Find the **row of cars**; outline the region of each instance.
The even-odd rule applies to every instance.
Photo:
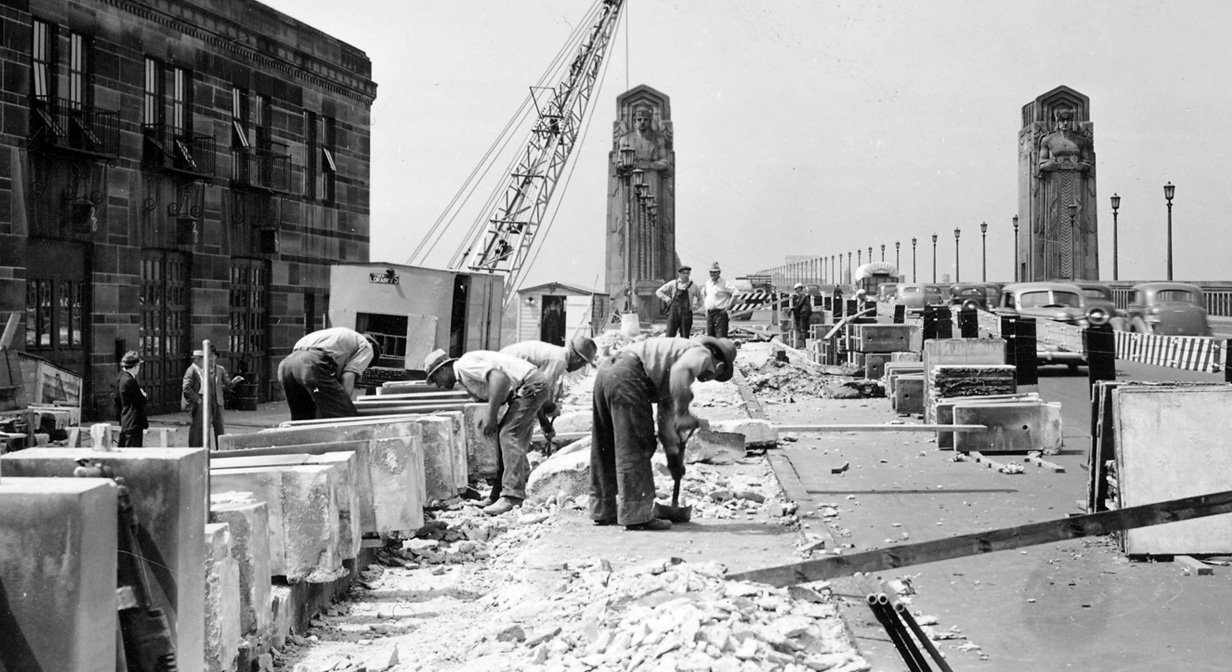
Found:
[[[1089,281],[1049,281],[1005,284],[989,283],[964,283],[947,286],[929,283],[886,285],[879,286],[879,300],[904,305],[909,312],[921,312],[926,305],[972,306],[1001,315],[1018,315],[1082,326],[1110,322],[1114,329],[1147,334],[1211,336],[1211,331],[1202,290],[1193,284],[1170,282],[1149,282],[1132,286],[1125,308],[1117,307],[1111,287],[1102,283]],[[1074,367],[1082,362],[1081,354],[1048,347],[1040,347],[1039,355],[1043,363],[1064,363]]]

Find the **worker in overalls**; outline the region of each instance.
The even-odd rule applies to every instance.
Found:
[[[701,288],[690,279],[691,267],[684,264],[678,270],[678,278],[665,283],[656,291],[656,295],[667,304],[667,337],[679,336],[685,338],[690,338],[693,312],[701,308],[703,301]]]

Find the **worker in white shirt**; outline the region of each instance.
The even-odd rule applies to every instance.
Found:
[[[546,378],[550,394],[549,401],[539,410],[538,417],[545,439],[550,447],[555,434],[552,421],[558,414],[559,401],[563,393],[563,374],[576,371],[587,365],[593,365],[598,349],[593,339],[579,334],[563,347],[536,340],[523,341],[503,348],[500,352],[526,361],[534,365]]]
[[[703,304],[701,288],[690,279],[691,267],[684,264],[678,270],[678,278],[665,283],[656,291],[656,295],[668,305],[667,328],[665,336],[670,337],[678,336],[689,339],[691,333],[693,312],[701,308]]]
[[[718,262],[714,262],[708,271],[710,276],[703,289],[704,303],[707,324],[706,331],[707,336],[719,338],[728,338],[729,310],[733,297],[737,290],[731,283],[721,277],[721,270]]]
[[[365,370],[381,357],[381,348],[374,336],[343,327],[334,327],[309,333],[296,342],[291,353],[279,364],[278,373],[293,420],[347,417],[359,415],[352,400],[355,393],[356,384]]]
[[[476,399],[488,402],[488,413],[479,419],[479,428],[485,436],[496,437],[498,462],[497,479],[483,509],[485,514],[493,516],[508,512],[521,505],[526,496],[526,486],[530,469],[527,457],[536,416],[549,397],[548,383],[543,375],[533,364],[513,356],[493,351],[474,351],[463,354],[460,358],[450,358],[444,350],[438,349],[429,354],[424,365],[428,381],[444,389],[452,389],[458,382]],[[504,415],[499,411],[507,405]]]

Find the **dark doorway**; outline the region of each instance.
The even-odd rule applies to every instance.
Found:
[[[271,398],[268,352],[269,305],[268,292],[270,281],[270,265],[267,260],[234,258],[231,261],[229,303],[229,330],[227,347],[223,357],[230,357],[231,371],[244,376],[246,388],[237,393],[264,403]]]
[[[147,411],[151,414],[171,413],[180,410],[180,403],[183,373],[190,362],[191,276],[190,256],[184,253],[164,250],[142,250],[140,309],[141,326],[138,350],[144,362],[140,375],[142,388],[148,395]]]
[[[459,357],[465,352],[466,340],[466,322],[468,299],[470,287],[470,276],[458,274],[455,278],[451,309],[450,326],[449,357]]]
[[[565,342],[566,323],[565,316],[565,297],[544,295],[542,301],[540,340],[551,344],[563,346]]]
[[[83,410],[92,415],[92,409],[88,407],[90,397],[89,344],[90,309],[89,256],[86,245],[71,242],[30,239],[27,248],[27,272],[25,318],[25,351],[43,358],[82,377],[85,388],[82,392]]]

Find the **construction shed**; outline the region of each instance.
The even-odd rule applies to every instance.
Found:
[[[383,263],[332,264],[330,276],[330,325],[350,328],[378,336],[384,353],[380,366],[420,370],[425,358],[434,348],[446,349],[451,356],[459,356],[469,350],[500,350],[500,326],[504,292],[504,276]]]
[[[516,335],[518,341],[535,340],[561,345],[578,333],[593,335],[595,319],[605,317],[601,299],[605,298],[590,290],[560,283],[554,282],[518,290],[517,328]]]

